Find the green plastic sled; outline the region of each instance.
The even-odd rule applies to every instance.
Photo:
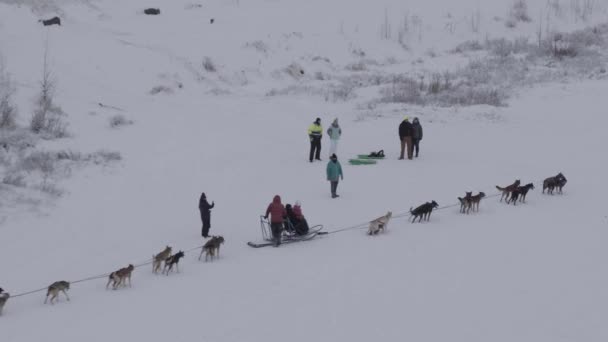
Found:
[[[377,161],[372,159],[350,159],[349,162],[352,165],[372,165],[377,163]]]

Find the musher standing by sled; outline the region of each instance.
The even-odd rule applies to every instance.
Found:
[[[272,202],[268,207],[265,214],[264,218],[267,219],[270,214],[270,225],[274,241],[274,246],[277,247],[281,244],[281,236],[283,225],[284,218],[286,217],[286,212],[285,208],[281,202],[281,199],[279,195],[275,195]]]

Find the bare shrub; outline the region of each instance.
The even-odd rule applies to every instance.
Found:
[[[57,160],[55,155],[49,152],[45,151],[34,151],[19,161],[19,169],[28,172],[34,172],[38,171],[42,173],[46,177],[50,176],[55,172],[56,168],[56,164]]]
[[[423,102],[422,95],[418,84],[415,80],[408,77],[395,78],[394,82],[389,86],[381,89],[381,101],[392,103],[401,103],[422,104]]]
[[[11,185],[17,187],[26,187],[27,185],[25,178],[23,175],[16,172],[12,172],[4,176],[2,180],[2,183],[6,185]]]
[[[7,152],[15,151],[16,152],[20,152],[33,147],[36,145],[36,140],[35,136],[31,134],[28,130],[19,128],[14,130],[5,132],[2,134],[0,134],[0,147]]]
[[[515,21],[518,22],[529,22],[532,20],[531,19],[528,13],[528,8],[526,0],[515,0],[512,5],[509,13],[509,17]]]
[[[117,128],[119,127],[133,124],[133,121],[126,118],[123,114],[118,114],[111,117],[110,116],[109,122],[109,126],[112,128]]]
[[[88,156],[88,160],[89,160],[95,164],[99,164],[103,165],[108,164],[113,162],[117,162],[122,160],[122,157],[120,153],[120,152],[115,151],[102,150],[95,152]]]
[[[349,64],[346,67],[347,70],[354,71],[366,71],[367,69],[367,67],[365,63],[360,61],[361,62],[357,62]]]
[[[506,57],[514,54],[527,53],[533,48],[526,37],[522,37],[514,40],[508,40],[504,38],[489,40],[485,40],[485,48],[495,55],[501,57]]]
[[[205,56],[202,63],[204,70],[208,72],[216,72],[217,70],[217,69],[214,63],[210,57]]]
[[[159,85],[152,88],[149,92],[149,94],[154,95],[161,94],[159,93],[169,94],[173,94],[174,92],[172,88],[163,85]]]
[[[16,127],[17,109],[12,100],[16,90],[9,73],[5,70],[5,66],[2,58],[0,56],[0,129],[13,129]]]
[[[56,82],[52,74],[48,64],[48,46],[45,48],[43,64],[43,72],[42,79],[40,83],[40,92],[37,97],[35,109],[30,122],[30,128],[33,133],[37,134],[46,139],[53,139],[64,138],[69,136],[67,129],[68,124],[64,120],[65,114],[61,108],[54,104],[54,94],[56,87]]]
[[[450,51],[453,53],[462,53],[472,51],[479,51],[483,49],[482,45],[479,41],[475,40],[470,40],[459,44],[453,49]]]
[[[245,47],[254,49],[255,50],[261,53],[266,54],[268,54],[267,53],[269,49],[267,45],[267,44],[260,40],[256,40],[256,41],[246,43],[245,46]]]
[[[386,40],[390,40],[392,36],[392,27],[388,14],[388,9],[385,8],[385,13],[383,22],[380,29],[380,34],[381,38]]]
[[[298,64],[294,62],[285,68],[285,72],[294,78],[299,79],[303,77],[305,73],[304,69]]]
[[[342,85],[330,87],[329,91],[325,94],[325,100],[334,102],[341,101],[346,101],[351,99],[355,97],[354,86],[350,84],[340,84]]]
[[[45,180],[37,187],[40,191],[49,195],[53,197],[61,197],[64,193],[64,191],[55,184]]]
[[[83,160],[83,156],[82,153],[70,150],[63,150],[65,151],[60,151],[56,152],[56,156],[57,160],[70,161],[75,162],[79,162]]]

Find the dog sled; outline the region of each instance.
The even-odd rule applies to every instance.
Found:
[[[327,232],[322,232],[323,225],[316,225],[309,228],[307,233],[302,235],[296,233],[296,229],[289,220],[285,220],[284,224],[288,227],[282,231],[281,244],[287,244],[311,240],[317,236],[327,234]],[[274,241],[270,225],[270,221],[262,216],[260,216],[260,224],[263,241],[258,243],[252,242],[247,243],[250,247],[257,248],[270,246],[274,245]]]

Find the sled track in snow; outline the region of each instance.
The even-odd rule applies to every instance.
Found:
[[[338,228],[333,230],[328,231],[325,235],[329,235],[352,230],[356,230],[367,229],[369,225],[369,221],[366,222],[342,228]],[[69,282],[73,284],[81,283],[106,278],[112,273],[110,272],[75,280]],[[14,298],[22,297],[45,291],[49,288],[46,287],[15,294],[10,296],[11,299]],[[412,216],[408,210],[404,212],[398,213],[392,217],[393,219],[408,218]],[[434,211],[443,210],[460,206],[460,202],[439,207],[433,210]],[[135,269],[152,264],[153,260],[149,260],[134,265]],[[485,199],[494,198],[501,196],[500,192],[491,195],[485,196]],[[191,252],[202,248],[203,245],[191,248],[183,252]],[[535,183],[542,183],[543,180]]]

